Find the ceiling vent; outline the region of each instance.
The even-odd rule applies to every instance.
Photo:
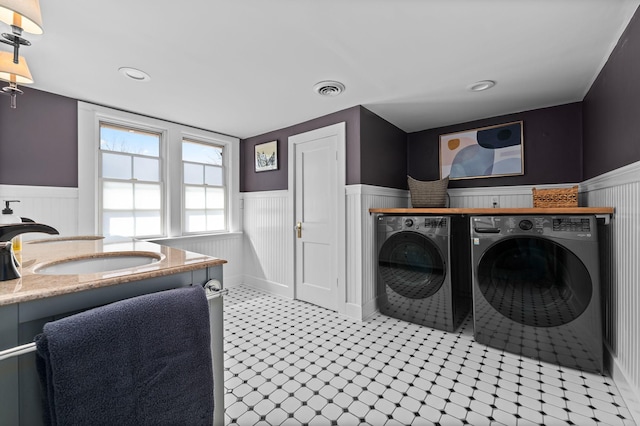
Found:
[[[323,81],[316,84],[313,88],[315,92],[322,96],[333,97],[338,95],[345,90],[345,85],[339,82],[335,81]]]
[[[468,86],[467,85],[467,90],[475,92],[478,92],[490,89],[496,85],[496,82],[492,80],[482,80],[484,81],[479,81]]]

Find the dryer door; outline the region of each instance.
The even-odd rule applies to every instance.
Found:
[[[415,299],[421,299],[431,297],[441,288],[446,274],[445,261],[438,247],[426,236],[416,232],[405,231],[394,234],[385,241],[380,250],[378,260],[379,273],[384,285],[405,297]]]
[[[509,319],[525,325],[537,327],[553,327],[568,323],[580,316],[588,306],[593,292],[592,281],[586,268],[579,258],[564,247],[548,239],[533,237],[516,237],[501,240],[490,247],[480,259],[477,266],[477,279],[479,289],[483,296],[496,310]]]

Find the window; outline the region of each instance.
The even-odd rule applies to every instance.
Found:
[[[176,238],[201,234],[221,234],[238,231],[241,227],[241,215],[239,187],[239,139],[234,137],[149,117],[82,102],[78,102],[78,233],[131,236],[139,239]]]
[[[163,235],[163,189],[161,177],[161,159],[160,154],[162,134],[100,122],[100,179],[101,231],[104,236],[117,235],[135,237],[155,237]]]
[[[183,203],[184,207],[183,218],[183,233],[200,233],[226,230],[225,204],[225,185],[224,178],[225,174],[223,160],[224,148],[221,146],[183,138],[182,143],[183,184]]]

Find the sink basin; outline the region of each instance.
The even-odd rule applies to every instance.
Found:
[[[34,272],[38,274],[55,275],[72,275],[97,273],[138,267],[155,263],[161,259],[160,255],[156,253],[133,252],[131,253],[103,253],[103,254],[71,259],[66,261],[46,264],[35,269]]]

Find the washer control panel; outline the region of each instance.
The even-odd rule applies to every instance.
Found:
[[[418,230],[445,228],[447,227],[447,218],[441,217],[407,217],[403,218],[403,228],[409,230],[409,229]]]
[[[526,219],[520,221],[519,225],[518,225],[520,229],[527,231],[532,229],[533,228],[533,224],[530,220]]]
[[[591,232],[591,221],[587,218],[582,218],[569,217],[565,218],[553,218],[553,231],[585,232]]]
[[[434,233],[438,233],[439,234],[447,232],[449,219],[448,217],[434,216],[402,216],[382,215],[378,217],[378,225],[383,226],[389,231],[412,231]]]

